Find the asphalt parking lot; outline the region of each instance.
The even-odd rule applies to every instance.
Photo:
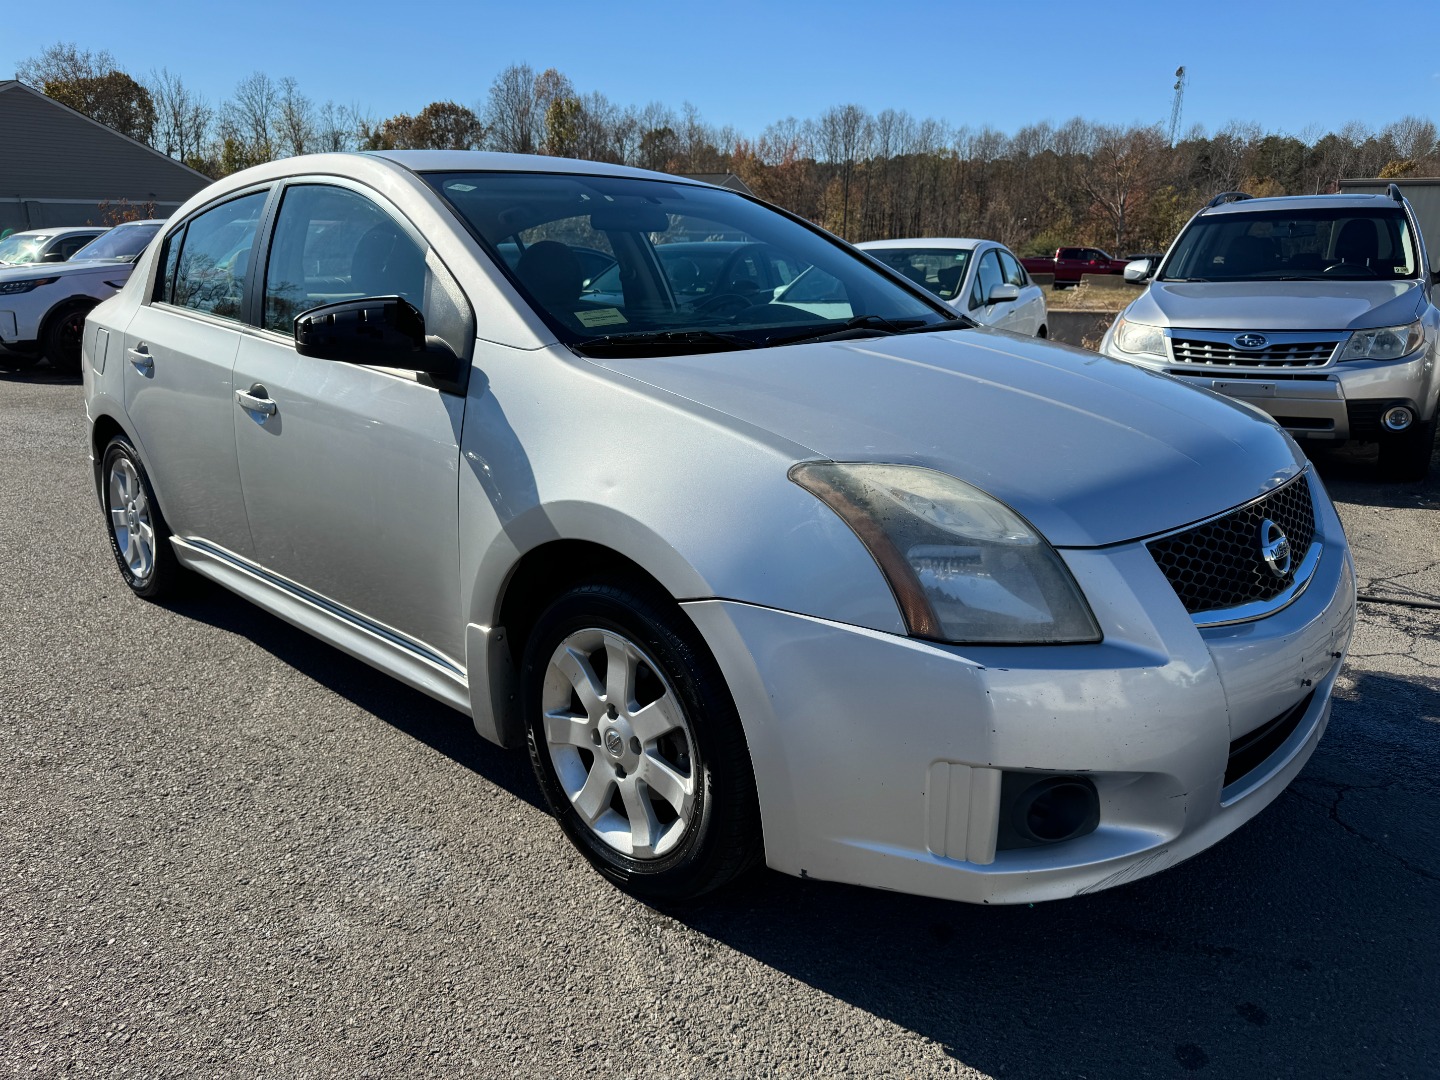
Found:
[[[132,599],[115,571],[87,472],[81,390],[75,381],[0,373],[0,859],[0,1071],[13,1076],[277,1077],[560,1076],[1426,1077],[1440,1074],[1440,609],[1366,602],[1326,739],[1292,789],[1233,837],[1175,869],[1105,893],[1035,907],[979,908],[762,874],[701,907],[661,914],[610,888],[571,850],[543,811],[525,759],[480,741],[467,720],[219,589],[200,584],[187,599],[162,607]],[[1354,544],[1362,595],[1440,604],[1440,484],[1378,485],[1363,450],[1319,459]]]

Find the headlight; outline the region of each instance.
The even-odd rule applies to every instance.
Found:
[[[1100,641],[1100,630],[1075,581],[1053,548],[1022,517],[983,491],[943,473],[912,466],[877,464],[800,463],[790,470],[790,478],[825,502],[851,527],[875,559],[895,595],[911,636],[955,643],[1071,643]]]
[[[1133,354],[1145,354],[1166,357],[1165,335],[1160,327],[1131,321],[1121,318],[1117,322],[1112,340],[1116,347],[1123,352]]]
[[[12,295],[26,293],[40,286],[47,285],[59,280],[57,277],[14,281],[0,282],[0,295]]]
[[[1410,325],[1354,331],[1337,358],[1341,361],[1365,359],[1380,360],[1393,360],[1409,355],[1419,349],[1425,341],[1423,324],[1418,320]]]

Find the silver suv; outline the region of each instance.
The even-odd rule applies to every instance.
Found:
[[[1190,220],[1160,265],[1148,289],[1124,310],[1101,343],[1104,354],[1157,369],[1260,407],[1299,440],[1336,446],[1347,440],[1378,441],[1381,472],[1390,480],[1414,480],[1426,477],[1434,449],[1439,378],[1436,369],[1440,314],[1430,297],[1434,278],[1413,210],[1393,184],[1386,195],[1326,195],[1261,199],[1233,191],[1218,196]],[[1126,278],[1138,282],[1150,276],[1151,263],[1139,260],[1127,267]]]

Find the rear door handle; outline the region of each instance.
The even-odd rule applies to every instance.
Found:
[[[143,342],[134,347],[126,350],[127,356],[131,364],[138,372],[148,375],[153,372],[154,361],[148,352],[148,348]]]
[[[277,414],[278,408],[276,402],[269,398],[263,386],[251,387],[251,392],[236,389],[235,396],[238,404],[243,408],[262,417],[268,418]]]

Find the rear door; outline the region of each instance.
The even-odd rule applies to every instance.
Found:
[[[235,395],[231,402],[243,495],[258,562],[269,571],[379,627],[459,663],[463,657],[457,518],[459,443],[464,397],[413,373],[300,356],[294,347],[294,315],[323,304],[375,296],[403,296],[420,308],[431,326],[430,293],[433,278],[419,234],[376,194],[339,182],[290,183],[280,196],[267,262],[260,270],[259,327],[242,339],[235,367]]]
[[[205,540],[248,558],[253,550],[241,493],[235,443],[231,373],[240,341],[249,259],[269,193],[267,188],[247,192],[195,214],[165,238],[151,299],[140,305],[124,334],[124,390],[126,411],[168,523],[178,537]]]

